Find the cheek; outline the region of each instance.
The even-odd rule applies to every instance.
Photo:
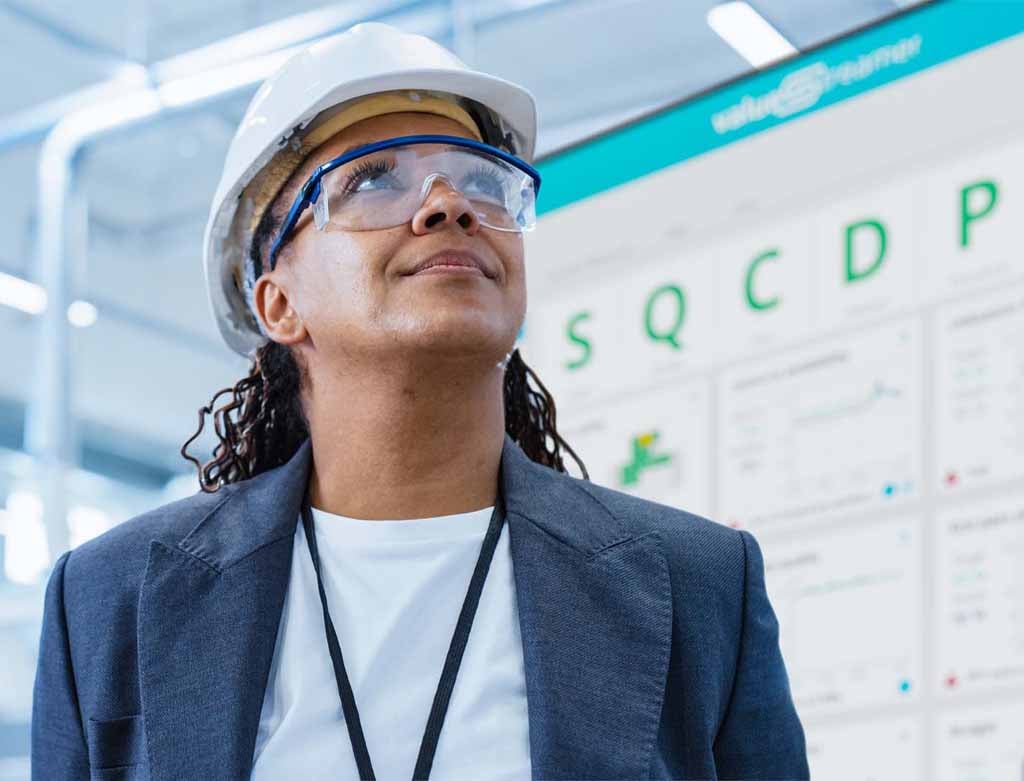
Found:
[[[511,250],[508,254],[507,269],[508,276],[507,285],[517,302],[519,308],[524,314],[526,306],[526,268],[521,235],[512,246]]]
[[[509,240],[503,241],[501,246],[497,248],[503,264],[505,276],[503,287],[503,297],[506,315],[520,325],[525,317],[527,306],[526,272],[522,238],[518,234]]]
[[[369,232],[326,232],[315,236],[300,247],[303,296],[311,304],[308,316],[324,322],[365,321],[369,313],[378,307],[384,292],[381,270],[388,256],[387,246]]]
[[[511,286],[522,286],[525,277],[524,260],[524,246],[522,234],[499,234],[494,244],[495,249],[503,264],[507,278],[507,283]]]

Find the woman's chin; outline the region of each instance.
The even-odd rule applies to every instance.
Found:
[[[461,316],[445,318],[434,317],[407,331],[400,336],[396,335],[396,340],[438,356],[447,355],[454,357],[461,356],[498,354],[499,358],[508,350],[507,346],[515,337],[515,333],[486,318]]]

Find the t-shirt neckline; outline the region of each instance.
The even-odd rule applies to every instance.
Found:
[[[482,538],[486,533],[494,509],[494,505],[463,513],[412,519],[382,520],[361,519],[331,513],[311,506],[316,534],[350,543],[355,542],[380,543],[411,541],[470,538]]]

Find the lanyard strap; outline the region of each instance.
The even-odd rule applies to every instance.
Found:
[[[498,494],[492,515],[450,645],[425,729],[413,775],[414,781],[428,778],[433,762],[439,735],[442,727],[482,590],[505,519],[504,499],[499,476]],[[323,612],[326,635],[344,715],[360,779],[364,781],[375,781],[375,777],[364,737],[354,696],[345,668],[340,645],[328,608],[322,577],[311,509],[307,492],[302,504],[302,516],[305,535],[316,575]]]

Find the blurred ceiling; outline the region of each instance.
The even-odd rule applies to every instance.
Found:
[[[186,55],[206,47],[224,57],[252,42],[253,30],[298,43],[309,21],[336,23],[339,30],[360,20],[377,19],[436,38],[474,67],[526,85],[538,98],[541,154],[748,72],[750,67],[705,24],[710,0],[495,0],[491,2],[351,2],[327,4],[310,0],[219,0],[131,0],[122,3],[57,0],[0,0],[0,68],[6,88],[0,94],[0,177],[8,185],[0,190],[0,271],[34,279],[36,176],[43,129],[70,109],[88,104],[154,65],[188,61]],[[78,162],[73,228],[68,257],[76,282],[75,296],[95,303],[100,316],[93,326],[73,329],[74,399],[84,465],[141,484],[156,485],[187,468],[177,449],[195,428],[198,407],[246,373],[247,365],[220,344],[207,304],[201,273],[201,235],[226,148],[254,87],[194,111],[103,138],[84,150]],[[916,0],[751,0],[751,4],[801,51],[891,14]],[[0,305],[4,371],[0,373],[0,446],[21,447],[23,408],[34,392],[37,317]]]

